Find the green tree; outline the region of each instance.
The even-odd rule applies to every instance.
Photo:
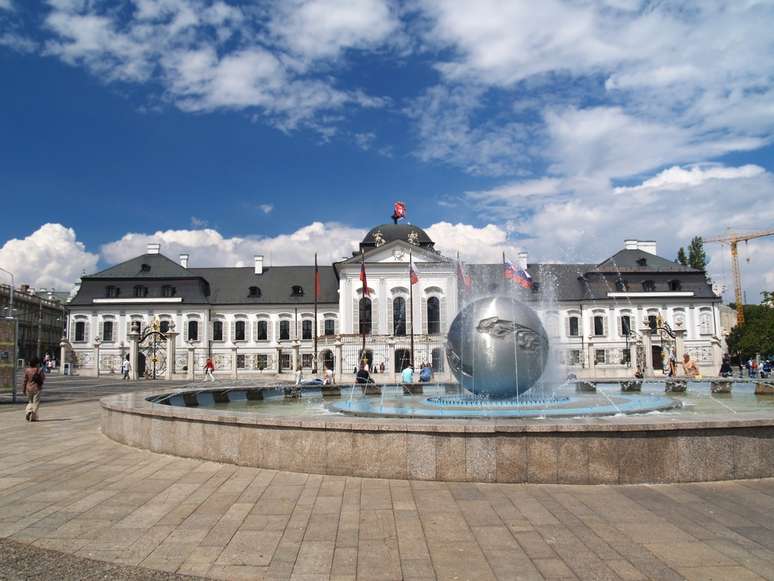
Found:
[[[774,308],[767,305],[744,305],[745,323],[732,328],[727,340],[729,351],[733,356],[739,355],[744,359],[752,357],[759,353],[764,357],[774,356]]]
[[[702,237],[697,236],[692,239],[688,248],[688,265],[693,268],[701,270],[706,270],[707,261],[707,257],[704,249]]]
[[[684,247],[680,247],[677,254],[676,262],[684,266],[688,266],[688,258],[686,255]]]
[[[774,307],[774,291],[761,291],[762,298],[761,303],[769,306],[770,307]]]

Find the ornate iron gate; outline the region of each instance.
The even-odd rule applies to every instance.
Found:
[[[138,343],[138,377],[144,377],[148,379],[155,379],[165,374],[167,366],[167,337],[160,329],[160,324],[158,320],[154,320],[153,323],[145,327],[141,332]]]

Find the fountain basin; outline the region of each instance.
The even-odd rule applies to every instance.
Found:
[[[338,475],[421,480],[595,484],[681,482],[774,477],[774,398],[754,395],[752,383],[743,401],[736,381],[732,394],[712,395],[706,383],[706,404],[725,412],[712,412],[691,399],[691,383],[686,394],[677,395],[685,408],[641,415],[517,419],[493,416],[473,419],[419,419],[395,417],[354,417],[330,411],[329,398],[304,398],[287,404],[283,398],[272,399],[272,388],[254,388],[254,396],[247,387],[178,390],[163,395],[198,401],[196,406],[173,406],[149,401],[148,394],[126,394],[102,399],[102,432],[116,441],[158,452],[269,469]],[[241,404],[229,409],[216,401],[232,391]],[[208,408],[198,403],[200,397],[213,403]],[[663,383],[654,388],[663,393]],[[257,412],[248,411],[254,403]]]

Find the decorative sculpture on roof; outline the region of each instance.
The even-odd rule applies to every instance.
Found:
[[[411,245],[418,246],[419,244],[419,236],[417,232],[413,230],[408,234],[407,240]]]
[[[385,244],[386,242],[382,233],[381,230],[377,230],[373,235],[374,240],[377,247],[379,247]]]

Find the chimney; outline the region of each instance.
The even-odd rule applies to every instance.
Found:
[[[519,265],[522,269],[526,270],[527,269],[528,259],[528,253],[526,252],[519,252],[518,255],[518,259]]]
[[[639,241],[638,246],[639,250],[655,255],[657,252],[657,248],[656,241]]]
[[[638,241],[633,239],[629,239],[624,241],[624,246],[626,250],[637,250],[638,248]]]
[[[147,246],[147,254],[160,254],[161,243],[148,243]]]
[[[185,253],[181,253],[179,256],[180,265],[184,268],[188,269],[189,258],[189,254]]]
[[[254,273],[257,274],[262,274],[263,272],[263,259],[264,259],[263,255],[255,255],[254,258]]]

